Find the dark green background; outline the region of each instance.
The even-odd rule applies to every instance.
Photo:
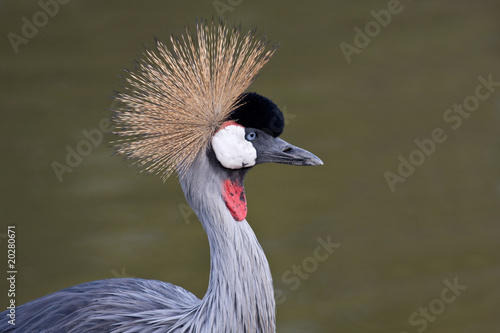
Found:
[[[363,29],[373,18],[370,12],[387,8],[388,1],[232,1],[232,10],[223,14],[230,21],[242,22],[244,31],[256,26],[281,46],[250,89],[272,98],[287,114],[287,126],[282,137],[319,155],[326,165],[307,169],[273,164],[256,167],[245,180],[250,221],[268,257],[276,286],[282,293],[277,319],[278,332],[416,332],[422,325],[411,326],[408,316],[440,297],[446,279],[468,286],[424,331],[428,332],[500,333],[500,250],[500,87],[454,130],[442,118],[446,110],[475,92],[479,75],[500,81],[500,5],[499,1],[401,1],[402,11],[347,63],[339,46],[341,42],[353,44],[355,26]],[[189,216],[175,176],[163,184],[158,176],[145,176],[113,154],[107,142],[99,145],[59,182],[51,163],[65,163],[68,146],[74,149],[86,138],[82,131],[96,129],[108,115],[113,90],[119,89],[121,68],[130,67],[145,45],[154,43],[154,35],[166,41],[170,33],[180,34],[186,24],[193,25],[197,18],[218,16],[211,1],[70,1],[15,53],[7,34],[12,32],[21,36],[24,16],[30,21],[42,9],[36,1],[0,1],[0,96],[2,104],[1,133],[1,233],[5,233],[8,225],[16,225],[18,254],[17,300],[19,304],[75,284],[125,275],[174,282],[202,297],[208,282],[209,258],[207,238],[195,216]],[[384,171],[397,172],[399,154],[406,158],[417,148],[414,141],[428,139],[435,128],[443,128],[448,138],[402,183],[398,183],[392,193],[384,177]],[[281,276],[314,255],[318,237],[328,238],[341,246],[293,289]],[[7,305],[5,278],[0,280],[2,308]],[[2,271],[6,254],[6,238],[1,238]]]

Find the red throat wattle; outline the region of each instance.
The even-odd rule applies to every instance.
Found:
[[[237,221],[241,221],[245,219],[247,214],[247,206],[244,188],[242,184],[237,180],[226,179],[223,184],[223,198],[227,207],[235,220]]]

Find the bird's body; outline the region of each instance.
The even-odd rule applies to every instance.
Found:
[[[35,332],[40,333],[101,332],[129,332],[168,332],[168,328],[172,326],[172,322],[163,322],[179,316],[179,309],[195,307],[200,301],[194,295],[175,285],[154,280],[147,280],[132,278],[122,278],[94,281],[78,285],[47,295],[16,308],[16,317],[15,326],[2,322],[0,326],[0,332]],[[147,325],[140,322],[143,315],[147,315],[151,324]],[[162,330],[158,330],[158,326],[153,324],[161,319]]]
[[[89,282],[56,292],[18,307],[16,311],[16,326],[10,328],[17,332],[78,333],[82,332],[95,333],[101,332],[118,333],[217,332],[275,332],[275,306],[271,274],[266,257],[254,233],[246,220],[235,222],[222,197],[223,181],[230,178],[244,177],[245,170],[205,172],[213,168],[210,156],[201,154],[180,182],[187,200],[195,211],[208,235],[211,258],[210,280],[207,292],[201,300],[183,288],[165,282],[132,278],[111,279]],[[0,325],[0,332],[9,328],[3,321]]]
[[[258,70],[271,57],[260,42],[247,35],[240,50],[231,56],[226,52],[224,39],[231,46],[237,36],[229,34],[225,28],[206,28],[202,25],[198,30],[200,51],[187,41],[189,54],[179,57],[182,52],[174,45],[175,55],[164,54],[159,61],[149,54],[151,63],[144,62],[138,75],[132,73],[128,83],[134,88],[128,93],[117,98],[126,105],[117,111],[116,120],[123,128],[117,133],[126,137],[118,151],[138,160],[150,170],[162,170],[167,177],[174,168],[180,173],[179,179],[187,201],[200,220],[208,236],[211,262],[208,290],[202,300],[178,286],[159,281],[127,278],[95,281],[68,288],[16,307],[16,326],[7,323],[7,312],[1,313],[0,332],[75,333],[160,333],[197,332],[238,333],[275,332],[275,304],[271,273],[266,257],[254,233],[246,220],[246,199],[243,184],[246,173],[256,164],[271,162],[298,165],[318,165],[323,163],[313,154],[285,142],[278,137],[283,132],[284,122],[282,113],[269,99],[254,93],[242,94]],[[197,82],[203,87],[197,92],[183,85],[184,81]],[[195,105],[209,109],[198,112]],[[226,95],[224,87],[228,87],[232,94]],[[169,63],[167,67],[162,68],[162,62]],[[243,54],[242,60],[235,56]],[[197,78],[199,70],[203,75]]]

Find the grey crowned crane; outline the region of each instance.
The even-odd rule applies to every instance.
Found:
[[[114,110],[118,153],[133,159],[144,171],[161,174],[164,180],[176,170],[186,199],[197,215],[208,235],[211,263],[208,289],[202,300],[180,287],[161,281],[132,278],[110,279],[90,282],[68,288],[29,302],[16,308],[16,326],[8,324],[8,312],[1,313],[0,332],[39,333],[92,333],[229,332],[275,332],[275,305],[272,278],[266,256],[246,219],[247,207],[243,181],[247,172],[255,165],[270,162],[295,165],[323,165],[318,157],[279,138],[284,128],[284,115],[271,100],[255,93],[244,93],[254,78],[277,49],[253,31],[241,36],[240,28],[228,28],[225,23],[200,22],[193,33],[188,29],[179,39],[171,38],[169,46],[157,40],[155,49],[146,50],[133,71],[126,71],[123,91],[115,95],[119,105]]]

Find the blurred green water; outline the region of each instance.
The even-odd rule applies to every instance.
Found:
[[[500,332],[499,242],[500,234],[500,89],[491,93],[455,131],[442,119],[446,110],[475,92],[479,75],[500,81],[500,4],[495,1],[400,1],[402,10],[347,62],[339,46],[342,41],[354,45],[354,27],[364,28],[373,18],[369,11],[387,9],[388,1],[343,1],[287,2],[243,1],[223,14],[247,28],[257,26],[282,45],[251,88],[273,99],[289,116],[284,138],[317,154],[326,164],[320,168],[297,168],[278,165],[257,166],[246,178],[249,219],[268,257],[279,294],[278,332],[417,332],[424,324],[410,324],[409,317],[441,296],[445,282],[456,279],[468,288],[427,323],[426,332]],[[158,177],[141,175],[114,155],[106,142],[96,146],[60,183],[51,165],[56,161],[64,164],[68,146],[74,149],[85,137],[81,130],[98,129],[111,104],[109,97],[119,86],[119,73],[142,51],[142,43],[151,44],[154,36],[164,39],[199,18],[217,16],[212,1],[192,2],[74,1],[62,6],[16,54],[8,38],[8,32],[22,34],[23,16],[31,20],[41,8],[35,1],[1,1],[0,24],[3,37],[0,47],[2,118],[2,220],[0,233],[4,233],[7,225],[16,225],[18,253],[17,302],[22,303],[77,283],[125,275],[162,280],[178,284],[202,297],[207,285],[209,262],[207,237],[194,216],[186,209],[183,195],[174,177],[163,184]],[[442,128],[448,138],[402,183],[397,183],[393,193],[384,178],[385,171],[397,173],[399,154],[406,158],[417,148],[414,141],[428,139],[435,128]],[[300,278],[298,286],[288,278],[300,276],[293,270],[310,262],[320,237],[341,244],[334,253]]]

